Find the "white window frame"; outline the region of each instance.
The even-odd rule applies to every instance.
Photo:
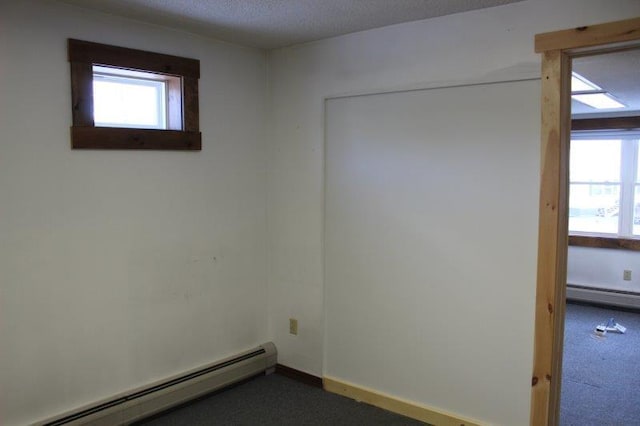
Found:
[[[99,80],[108,81],[130,85],[151,87],[156,90],[156,102],[155,115],[158,125],[156,126],[145,125],[137,123],[109,122],[100,122],[94,119],[96,127],[144,128],[165,130],[168,129],[168,120],[167,113],[168,109],[167,86],[167,82],[161,75],[112,67],[93,65],[93,81]],[[96,99],[94,95],[94,103]]]
[[[633,131],[626,130],[622,131],[575,131],[571,133],[571,142],[582,140],[621,140],[620,171],[620,196],[618,226],[618,233],[610,233],[579,231],[570,230],[571,235],[603,237],[616,237],[630,239],[639,239],[640,235],[633,233],[634,210],[635,206],[634,197],[636,186],[640,186],[640,176],[636,176],[637,172],[640,146],[640,131]],[[569,181],[570,185],[575,184],[588,183],[594,185],[618,184],[616,182],[593,182]]]

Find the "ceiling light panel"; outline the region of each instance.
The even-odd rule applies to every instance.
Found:
[[[601,91],[602,89],[582,76],[572,71],[571,85],[571,89],[572,93],[578,92]]]
[[[625,105],[621,103],[615,99],[607,93],[585,93],[581,94],[572,95],[572,99],[587,105],[593,108],[598,109],[614,109],[625,108]]]

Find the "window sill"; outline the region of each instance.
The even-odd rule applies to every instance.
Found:
[[[71,126],[72,148],[77,149],[116,149],[153,150],[201,150],[201,133],[177,130],[138,129],[126,128],[98,127],[84,126]]]
[[[569,235],[569,246],[574,246],[596,248],[617,249],[635,251],[640,251],[640,239],[636,239],[616,237],[586,236],[587,235]]]

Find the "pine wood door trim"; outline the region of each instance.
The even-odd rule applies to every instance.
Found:
[[[560,323],[563,319],[563,300],[565,296],[561,291],[565,288],[561,283],[566,281],[566,266],[568,227],[567,203],[568,173],[569,108],[568,107],[569,61],[567,56],[558,50],[543,53],[542,70],[542,118],[540,211],[539,216],[538,259],[534,353],[534,365],[532,379],[531,425],[540,425],[555,424],[555,420],[549,418],[557,411],[557,399],[555,395],[559,393],[561,359],[562,351],[558,349],[558,340],[564,330]]]
[[[334,377],[323,376],[324,390],[381,408],[428,424],[440,426],[480,426],[486,423],[471,419],[453,413],[420,404],[345,381]]]
[[[566,260],[568,243],[568,145],[571,124],[570,115],[570,56],[574,49],[594,48],[605,45],[640,40],[640,17],[627,20],[536,35],[535,40],[535,51],[542,54],[541,149],[541,166],[537,281],[535,313],[534,360],[532,379],[531,408],[530,425],[535,426],[557,425],[558,421],[562,360],[562,346],[567,264]]]
[[[541,53],[556,50],[565,50],[599,46],[610,44],[636,40],[640,39],[640,17],[630,19],[597,25],[578,27],[570,29],[539,34],[535,35],[535,53]]]

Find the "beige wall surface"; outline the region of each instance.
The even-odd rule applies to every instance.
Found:
[[[262,51],[237,47],[180,32],[48,1],[0,1],[0,424],[22,425],[247,349],[266,341],[266,142],[265,138],[266,56]],[[67,37],[195,58],[201,62],[200,114],[203,148],[201,152],[88,151],[70,149],[71,105]]]

